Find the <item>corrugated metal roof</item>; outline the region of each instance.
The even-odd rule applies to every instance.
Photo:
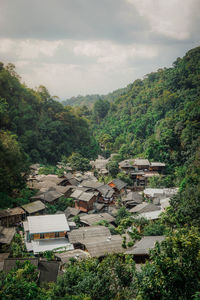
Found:
[[[68,231],[70,230],[69,227],[65,214],[54,214],[56,215],[52,215],[32,216],[28,216],[27,218],[29,229],[30,234],[39,233],[57,232]]]
[[[34,213],[39,211],[45,209],[45,207],[44,203],[43,203],[39,200],[37,201],[36,201],[23,205],[22,204],[22,208],[27,212],[30,213]]]
[[[105,184],[102,183],[97,181],[91,180],[84,180],[83,182],[82,180],[81,186],[90,188],[97,189],[101,186]]]
[[[157,162],[152,162],[151,161],[150,166],[155,167],[164,167],[165,165],[165,163]]]
[[[56,253],[55,256],[61,259],[62,263],[66,263],[70,261],[70,258],[73,258],[78,260],[90,257],[89,253],[80,249],[76,249],[74,250],[68,251],[61,253]]]
[[[128,184],[123,181],[117,178],[115,179],[114,179],[108,184],[113,183],[114,184],[116,188],[120,191],[121,190],[126,186],[128,186],[126,185]]]
[[[14,227],[6,227],[0,226],[0,243],[6,244],[10,244],[16,232],[16,228]]]
[[[133,165],[138,166],[149,166],[150,164],[150,162],[146,159],[135,159]]]
[[[107,213],[101,213],[99,214],[88,214],[80,217],[81,222],[86,224],[90,226],[93,225],[94,225],[98,222],[102,220],[105,220],[109,222],[114,222],[114,217]]]
[[[69,234],[68,232],[69,241],[72,243],[84,243],[85,240],[92,239],[97,239],[100,237],[106,237],[111,235],[109,230],[107,227],[103,226],[94,226],[90,227],[84,227],[74,230],[72,230]]]
[[[140,204],[139,204],[136,206],[130,209],[129,212],[134,213],[141,213],[145,212],[158,211],[161,209],[160,206],[155,205],[151,203],[143,202]]]
[[[111,235],[113,236],[105,237],[99,237],[98,240],[86,240],[85,242],[85,246],[91,257],[99,257],[103,256],[107,254],[122,253],[124,253],[125,249],[122,246],[123,239],[122,236],[118,235]]]
[[[142,217],[148,220],[155,220],[160,218],[160,214],[164,211],[162,210],[156,210],[158,211],[145,212],[138,214],[136,218],[142,218]]]
[[[4,210],[0,210],[0,218],[3,217],[18,215],[25,214],[24,210],[20,207],[15,207],[17,208],[9,208]]]
[[[93,193],[90,193],[84,192],[79,196],[78,200],[86,201],[87,202],[91,200],[94,196],[97,196]]]

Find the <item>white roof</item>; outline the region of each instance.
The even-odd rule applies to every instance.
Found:
[[[29,229],[30,234],[39,233],[57,232],[66,231],[70,231],[69,227],[65,214],[56,214],[54,215],[48,215],[32,216],[28,216],[27,218]]]
[[[164,193],[164,189],[162,188],[146,188],[144,191],[144,195],[149,195],[147,196],[153,197],[157,195],[163,195]]]
[[[166,198],[161,200],[160,199],[160,204],[162,209],[164,209],[170,206],[170,198]]]
[[[47,251],[54,251],[69,250],[73,250],[74,248],[74,247],[67,239],[63,238],[57,239],[59,238],[55,239],[31,241],[32,246],[34,254]]]

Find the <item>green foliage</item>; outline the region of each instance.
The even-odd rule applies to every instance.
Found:
[[[144,227],[143,234],[146,236],[158,236],[165,235],[167,231],[166,227],[162,224],[161,224],[158,222],[152,222],[148,224],[148,225]]]
[[[122,219],[123,219],[130,216],[131,215],[129,211],[127,210],[125,206],[123,206],[118,210],[115,221],[117,222],[115,223],[119,225]]]
[[[119,163],[112,161],[110,161],[106,166],[106,167],[109,172],[109,173],[112,177],[116,177],[119,171],[118,164]]]
[[[109,255],[101,261],[93,258],[73,263],[66,264],[66,268],[63,276],[59,278],[56,285],[54,286],[53,295],[56,298],[62,299],[67,295],[75,295],[84,294],[96,300],[103,299],[107,300],[112,299],[132,299],[134,292],[130,288],[134,275],[135,269],[135,265],[133,261],[130,257],[121,255]]]
[[[130,186],[134,185],[133,184],[133,180],[129,177],[131,176],[124,174],[126,173],[121,172],[117,174],[117,178],[118,178],[123,181],[125,182]]]
[[[1,131],[0,134],[0,190],[5,193],[11,193],[12,190],[16,188],[20,188],[24,187],[25,183],[24,179],[22,178],[21,173],[27,170],[27,162],[26,157],[21,148],[19,143],[17,141],[16,136],[7,131]]]
[[[192,296],[198,292],[200,288],[200,259],[199,255],[200,247],[200,238],[199,231],[193,227],[190,231],[184,228],[175,232],[167,238],[161,245],[157,244],[154,250],[151,251],[151,263],[146,263],[140,274],[139,272],[137,278],[138,294],[144,299],[184,299],[182,300],[192,299]]]
[[[73,217],[73,221],[76,223],[77,227],[80,227],[81,226],[80,217],[81,216],[77,215]]]
[[[53,214],[57,212],[55,211],[63,211],[68,207],[74,207],[75,204],[73,199],[71,198],[67,198],[64,196],[63,196],[58,199],[58,201],[54,204],[46,204],[47,208],[48,215],[49,214]]]
[[[148,186],[151,188],[156,188],[169,187],[173,187],[174,185],[174,176],[170,175],[166,176],[154,176],[149,178],[148,181]]]
[[[40,300],[45,299],[45,296],[43,292],[37,285],[38,276],[38,272],[36,271],[36,267],[33,265],[28,261],[24,263],[22,263],[22,264],[18,262],[17,267],[9,272],[7,275],[4,273],[0,273],[0,298],[3,300],[11,299],[22,300],[32,300],[36,299]]]
[[[88,159],[84,157],[79,153],[72,153],[72,154],[68,159],[68,161],[73,170],[83,171],[87,171],[91,169],[91,167],[89,159]]]
[[[47,261],[50,261],[55,259],[55,257],[53,251],[46,251],[43,253],[43,257],[47,259]]]
[[[28,255],[26,251],[25,246],[22,240],[22,238],[20,234],[15,234],[15,235],[11,244],[11,256],[14,258],[20,258],[27,257]]]

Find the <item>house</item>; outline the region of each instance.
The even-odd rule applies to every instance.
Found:
[[[155,211],[157,211],[161,210],[161,207],[157,205],[151,203],[145,202],[141,202],[143,203],[139,204],[136,206],[130,209],[129,212],[134,213],[141,213],[139,214],[143,213]]]
[[[130,248],[125,251],[125,254],[130,254],[134,255],[134,258],[136,262],[145,262],[145,260],[149,258],[149,250],[154,248],[157,241],[158,243],[162,242],[165,238],[165,236],[144,236],[140,241],[136,242],[136,244],[132,247]]]
[[[88,214],[81,216],[80,217],[80,222],[84,225],[91,226],[95,225],[100,221],[104,220],[110,223],[114,223],[115,219],[115,218],[108,213],[101,213],[99,214]]]
[[[71,218],[78,215],[80,212],[80,210],[74,207],[67,207],[64,212],[67,219]]]
[[[18,224],[24,220],[25,218],[25,212],[21,207],[18,207],[14,208],[9,208],[5,210],[0,210],[0,224],[3,226],[9,227],[10,226],[14,226]]]
[[[35,254],[46,251],[55,251],[58,249],[73,249],[73,247],[68,240],[67,235],[70,230],[65,214],[54,214],[56,215],[51,215],[29,216],[27,217],[27,221],[23,222],[25,235],[25,243],[28,251],[33,251]]]
[[[81,190],[75,190],[74,193],[71,194],[71,198],[74,198],[75,200],[75,208],[78,209],[83,212],[88,212],[88,211],[93,209],[93,205],[97,198],[98,194],[97,192],[93,193],[88,193]]]
[[[27,215],[31,215],[40,214],[44,213],[46,207],[45,207],[44,203],[43,203],[39,200],[37,201],[36,201],[23,205],[22,206],[22,207],[26,213]]]
[[[150,163],[147,159],[143,159],[137,158],[138,159],[134,159],[133,164],[134,168],[137,170],[147,170],[145,171],[149,170],[150,164]]]
[[[128,194],[123,197],[122,198],[122,203],[127,207],[132,207],[142,203],[143,199],[142,195],[137,192],[130,191]]]
[[[94,169],[95,169],[99,172],[100,172],[104,169],[105,171],[106,167],[107,163],[108,165],[109,159],[105,159],[104,157],[100,156],[97,157],[99,158],[94,161],[91,161],[90,163]]]
[[[134,165],[133,167],[134,159],[129,159],[127,160],[126,160],[119,162],[119,169],[120,169],[127,174],[128,174],[132,171],[134,170]]]
[[[137,218],[141,219],[139,218],[144,218],[150,221],[151,219],[152,221],[155,220],[159,219],[162,212],[163,212],[162,208],[161,210],[154,211],[144,212],[139,214],[134,218],[138,219]]]
[[[74,186],[78,186],[79,183],[77,179],[76,181],[76,179],[72,173],[66,173],[64,180],[64,181],[59,184],[60,185],[66,186],[69,185]]]
[[[157,198],[162,199],[169,197],[169,198],[173,196],[178,193],[178,188],[146,188],[144,191],[144,196],[149,199],[153,199],[152,200]]]
[[[63,265],[71,261],[69,260],[71,259],[80,260],[89,258],[90,257],[89,253],[80,249],[75,249],[73,250],[72,250],[60,253],[56,253],[55,256],[57,258],[61,261],[61,265]]]
[[[117,178],[118,179],[113,179],[112,181],[107,184],[115,190],[115,192],[120,193],[121,193],[125,192],[125,188],[127,185],[127,183],[126,183],[121,180]]]
[[[157,162],[151,162],[149,168],[150,171],[159,171],[157,172],[161,173],[165,167],[165,163]]]
[[[63,194],[66,198],[69,198],[73,192],[75,188],[76,190],[77,186],[73,185],[71,185],[63,186],[57,185],[52,187],[51,186],[50,190],[54,190],[58,192],[59,193]]]
[[[6,227],[0,226],[0,246],[5,245],[10,245],[14,236],[16,232],[16,228],[14,227]]]
[[[87,250],[91,257],[103,257],[108,254],[123,253],[124,253],[125,249],[122,246],[123,241],[123,237],[120,235],[111,235],[107,237],[100,237],[92,239],[87,239],[84,241],[85,249]]]
[[[86,239],[97,239],[101,237],[107,237],[111,235],[109,230],[107,227],[103,226],[93,226],[91,227],[82,227],[78,229],[72,231],[68,234],[70,243],[72,243],[75,247],[76,249],[80,244],[84,244]]]
[[[42,200],[44,202],[46,202],[52,204],[56,202],[59,198],[63,196],[63,194],[54,190],[49,190],[49,191],[36,195],[32,197],[31,198],[31,199],[35,199]]]
[[[107,184],[103,185],[102,185],[96,189],[98,190],[100,194],[98,198],[98,202],[107,203],[107,204],[112,203],[114,194],[115,192],[113,188],[112,188]]]
[[[80,187],[88,188],[88,190],[93,190],[91,191],[99,190],[97,189],[105,184],[94,180],[84,180],[84,182],[83,180],[79,186]]]

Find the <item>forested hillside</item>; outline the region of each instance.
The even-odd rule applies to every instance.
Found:
[[[5,67],[1,62],[0,67],[0,118],[1,122],[0,145],[0,188],[4,191],[17,186],[21,179],[20,172],[25,170],[27,163],[38,162],[42,163],[55,164],[61,159],[62,155],[69,156],[73,152],[77,152],[91,159],[95,157],[98,149],[98,147],[92,135],[88,120],[80,115],[69,106],[65,107],[53,98],[44,86],[40,86],[37,91],[30,89],[21,83],[13,65],[9,64]]]
[[[156,161],[163,161],[170,167],[168,172],[174,172],[176,167],[180,167],[179,171],[184,169],[193,159],[200,143],[199,129],[200,113],[200,47],[189,51],[183,58],[179,58],[174,62],[173,67],[169,68],[160,69],[156,72],[146,75],[143,80],[137,80],[131,85],[131,89],[125,94],[116,98],[111,104],[106,116],[100,120],[100,124],[95,123],[94,126],[98,140],[106,149],[115,152],[119,152],[124,158],[129,157],[144,157]]]
[[[114,101],[115,98],[122,95],[126,93],[131,89],[131,85],[128,85],[128,86],[124,88],[118,89],[106,95],[98,95],[98,94],[82,96],[80,95],[76,97],[72,97],[63,101],[62,102],[63,105],[80,106],[87,106],[91,108],[93,107],[94,103],[98,100],[105,100],[105,99],[110,102]]]

